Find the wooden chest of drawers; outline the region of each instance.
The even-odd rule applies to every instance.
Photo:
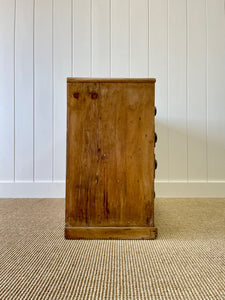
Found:
[[[155,116],[154,94],[155,79],[101,79],[67,78],[67,155],[66,178],[66,212],[65,237],[69,239],[155,239],[157,232],[154,223],[154,192],[155,158],[154,151],[155,141],[154,114]]]

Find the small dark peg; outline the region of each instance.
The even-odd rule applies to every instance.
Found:
[[[73,95],[74,98],[77,99],[79,98],[79,92],[75,92]]]
[[[155,143],[157,143],[157,138],[158,140],[156,132],[155,135]]]
[[[155,171],[157,168],[157,160],[155,158]]]
[[[92,92],[91,95],[92,100],[93,99],[97,99],[98,98],[98,94],[96,92]]]
[[[157,108],[155,106],[155,117],[157,113]]]

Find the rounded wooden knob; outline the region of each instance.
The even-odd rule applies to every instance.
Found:
[[[155,145],[157,142],[158,138],[156,132],[155,135]]]
[[[155,171],[157,168],[157,164],[158,166],[156,158],[155,161]]]

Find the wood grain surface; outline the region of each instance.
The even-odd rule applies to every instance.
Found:
[[[71,82],[69,78],[68,87],[67,124],[67,167],[66,190],[66,227],[154,227],[154,176],[155,172],[154,145],[155,141],[154,126],[154,80],[139,81],[131,80],[106,81],[91,80],[82,82],[80,78]]]
[[[153,227],[66,227],[65,230],[65,236],[69,239],[155,239],[157,235],[157,228]]]

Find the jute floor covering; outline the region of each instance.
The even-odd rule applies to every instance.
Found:
[[[104,240],[100,241],[70,240],[64,240],[64,199],[0,199],[0,299],[30,299],[48,299],[55,300],[59,299],[96,300],[129,300],[138,299],[157,300],[184,299],[225,300],[225,199],[155,199],[155,222],[159,232],[157,240],[149,241],[124,241]]]

